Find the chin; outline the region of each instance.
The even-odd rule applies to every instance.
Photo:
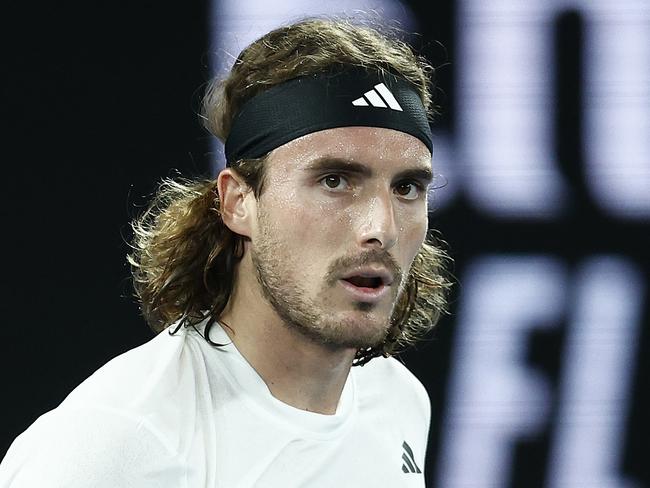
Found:
[[[331,334],[331,343],[356,348],[365,348],[375,346],[382,343],[385,338],[389,328],[389,321],[387,317],[379,314],[363,312],[356,311],[342,314],[334,330],[330,330]]]

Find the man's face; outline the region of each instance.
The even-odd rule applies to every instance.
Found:
[[[410,266],[425,237],[427,226],[427,188],[431,172],[431,156],[425,145],[415,137],[392,129],[361,127],[346,127],[321,131],[301,137],[274,150],[268,158],[264,190],[258,201],[256,222],[251,234],[251,256],[263,294],[285,323],[318,342],[336,348],[361,348],[379,344],[385,337],[398,296],[402,292]]]

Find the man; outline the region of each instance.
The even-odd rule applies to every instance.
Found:
[[[445,281],[441,275],[442,253],[427,241],[427,187],[431,180],[431,136],[426,115],[431,103],[427,75],[430,68],[404,44],[371,28],[341,20],[309,19],[272,31],[243,51],[225,81],[213,83],[206,96],[203,116],[209,129],[224,141],[228,166],[214,180],[198,182],[165,181],[150,209],[134,225],[134,252],[129,257],[144,315],[158,337],[110,361],[73,391],[58,408],[42,416],[14,442],[0,468],[0,487],[242,487],[424,486],[423,468],[430,415],[428,395],[412,374],[390,355],[413,343],[432,328],[444,307]]]

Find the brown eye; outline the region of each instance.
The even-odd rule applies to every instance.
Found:
[[[341,178],[339,176],[335,175],[329,175],[324,178],[325,184],[330,188],[337,188],[341,182]]]
[[[416,183],[410,182],[399,183],[395,188],[395,192],[400,196],[408,200],[414,200],[418,198],[420,194],[420,189]]]
[[[324,185],[327,189],[332,190],[343,190],[349,187],[348,182],[343,176],[335,174],[327,175],[320,180],[321,185]]]

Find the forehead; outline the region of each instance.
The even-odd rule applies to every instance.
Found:
[[[316,132],[300,137],[273,150],[268,159],[270,170],[281,168],[286,171],[303,169],[314,161],[326,158],[345,160],[366,165],[380,172],[396,173],[405,169],[431,169],[431,154],[426,146],[418,138],[397,130],[371,127],[341,127]]]

